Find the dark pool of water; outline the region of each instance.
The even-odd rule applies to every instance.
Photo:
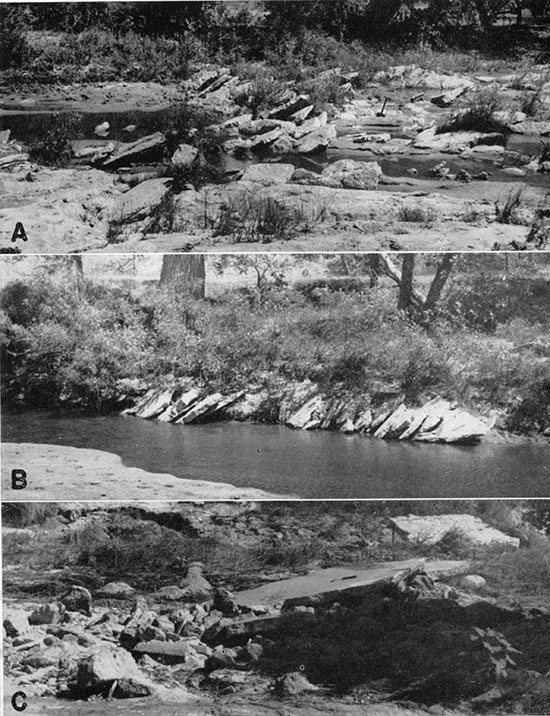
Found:
[[[176,126],[205,126],[216,121],[215,117],[200,113],[193,115],[175,106],[167,108],[148,111],[137,110],[117,112],[65,112],[61,113],[43,112],[23,112],[15,114],[5,114],[0,117],[0,129],[10,129],[12,137],[26,144],[44,138],[45,134],[55,129],[63,128],[68,134],[70,139],[98,139],[94,127],[106,121],[110,124],[107,140],[130,142],[156,132],[164,132]],[[135,125],[135,130],[128,132],[123,130],[130,125]]]
[[[295,431],[282,426],[227,422],[195,426],[181,426],[129,417],[61,417],[45,413],[25,412],[5,414],[2,423],[2,439],[6,441],[44,443],[105,450],[120,455],[126,465],[139,467],[151,472],[170,473],[182,478],[223,482],[242,487],[254,487],[280,494],[293,494],[306,498],[525,497],[548,497],[550,486],[550,446],[535,444],[456,446],[403,443],[325,431]]]

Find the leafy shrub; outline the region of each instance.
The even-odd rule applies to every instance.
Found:
[[[518,217],[517,212],[522,203],[524,189],[521,188],[509,194],[503,204],[498,200],[495,204],[495,218],[498,223],[507,224],[523,223]]]
[[[287,205],[277,199],[267,196],[257,196],[253,194],[246,194],[221,205],[213,226],[213,236],[232,236],[236,242],[256,242],[269,243],[273,240],[288,240],[301,230],[307,229],[309,223],[305,214],[297,207]]]
[[[2,348],[4,352],[4,371],[3,392],[8,400],[21,396],[29,406],[48,407],[65,403],[90,411],[104,410],[118,398],[117,385],[119,378],[143,375],[150,365],[147,335],[144,325],[145,317],[137,304],[119,290],[107,289],[99,291],[95,288],[83,286],[80,293],[68,283],[56,284],[46,278],[30,282],[25,292],[20,283],[7,286],[0,295],[0,299],[5,319],[2,332]],[[23,303],[18,305],[18,297],[25,295]]]
[[[481,92],[475,98],[471,100],[466,108],[460,111],[453,113],[450,118],[439,125],[437,129],[437,134],[459,131],[468,131],[509,133],[508,127],[501,121],[495,117],[495,113],[502,108],[501,104],[501,100],[498,93],[492,91],[488,92]]]
[[[0,10],[0,46],[2,50],[0,53],[0,70],[5,70],[11,67],[18,67],[22,64],[23,60],[25,45],[25,34],[26,24],[24,14],[18,6],[1,5]]]
[[[437,213],[433,207],[426,205],[427,206],[417,205],[405,205],[399,208],[397,216],[398,221],[414,223],[422,223],[426,225],[432,225],[437,219]]]
[[[54,114],[52,118],[54,125],[45,135],[43,139],[37,140],[30,146],[29,153],[33,160],[41,164],[48,166],[58,166],[64,164],[71,158],[72,154],[69,140],[75,137],[79,123],[78,116],[71,114]]]

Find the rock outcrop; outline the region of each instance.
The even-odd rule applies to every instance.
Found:
[[[439,398],[434,398],[420,407],[409,408],[399,393],[387,400],[380,400],[367,395],[344,398],[331,396],[321,392],[316,384],[308,380],[298,383],[291,383],[284,389],[271,394],[262,387],[253,392],[244,390],[224,395],[219,392],[210,393],[205,387],[196,383],[192,388],[188,378],[185,393],[175,385],[169,388],[151,388],[133,406],[125,410],[124,414],[151,419],[157,419],[185,425],[216,420],[235,419],[247,420],[262,419],[266,405],[278,404],[278,422],[294,429],[334,429],[349,433],[365,433],[381,439],[393,439],[440,443],[476,443],[492,429],[495,418],[476,417],[456,404]]]

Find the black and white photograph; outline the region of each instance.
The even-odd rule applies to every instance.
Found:
[[[483,254],[257,254],[1,257],[4,280],[0,295],[2,330],[2,486],[4,499],[20,499],[13,488],[21,469],[26,473],[25,499],[178,499],[281,498],[544,497],[548,491],[550,463],[550,256],[539,251]]]
[[[238,2],[117,2],[1,3],[0,8],[0,248],[25,253],[106,252],[253,251],[267,244],[272,251],[474,251],[545,248],[550,234],[550,3],[546,0],[271,0]]]
[[[550,716],[550,0],[253,0],[0,2],[0,450],[2,677],[4,714],[58,716]]]
[[[223,716],[414,716],[468,714],[549,714],[550,502],[542,500],[368,502],[52,503],[3,503],[3,535],[6,714],[13,694],[19,711],[27,703],[27,714],[97,716],[105,714]]]

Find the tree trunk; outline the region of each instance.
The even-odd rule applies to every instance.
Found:
[[[380,262],[378,254],[369,254],[369,267],[370,283],[369,281],[370,288],[374,288],[378,286],[379,282],[379,278],[381,271]]]
[[[413,281],[415,262],[415,254],[408,253],[403,255],[403,259],[401,279],[398,303],[398,309],[410,313],[414,307],[413,292]]]
[[[381,270],[380,273],[384,273],[400,286],[401,284],[402,278],[390,257],[386,253],[381,253],[379,256],[379,265]],[[411,296],[413,304],[417,308],[421,308],[426,299],[424,295],[413,286],[411,289]]]
[[[182,293],[186,293],[196,298],[205,298],[205,259],[204,255],[196,254],[169,254],[163,256],[163,260],[160,279],[159,280],[159,287],[170,285],[177,286]]]
[[[449,277],[457,258],[458,254],[445,253],[437,269],[436,273],[429,290],[426,300],[422,309],[424,313],[434,310],[440,298],[444,287]]]

